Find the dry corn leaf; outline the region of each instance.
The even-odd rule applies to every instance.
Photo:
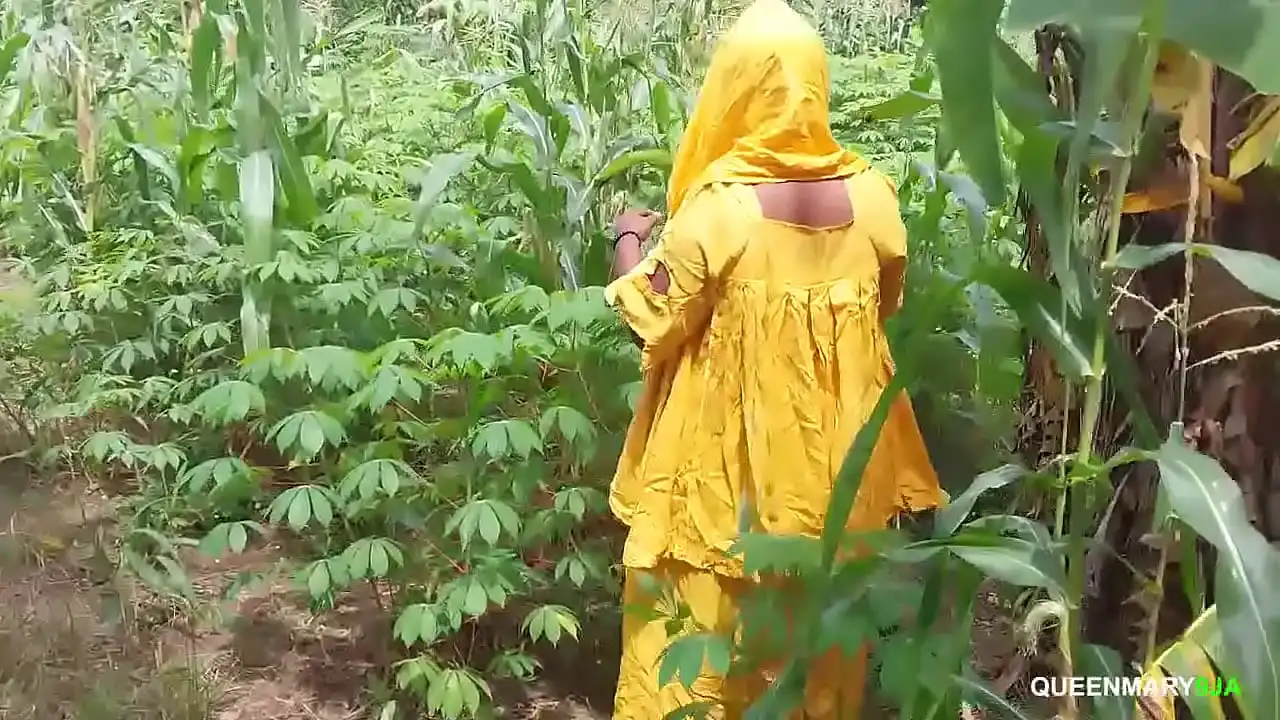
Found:
[[[1152,103],[1160,111],[1179,115],[1179,142],[1189,155],[1209,159],[1212,142],[1213,82],[1214,65],[1174,43],[1163,42],[1152,83]],[[1122,206],[1122,214],[1138,214],[1168,210],[1186,205],[1189,201],[1191,180],[1186,167],[1170,163],[1145,189],[1125,194]],[[1201,172],[1200,197],[1207,199],[1211,192],[1227,202],[1238,203],[1243,199],[1243,193],[1233,184]],[[1200,204],[1200,215],[1207,215],[1212,203],[1204,202]]]
[[[1176,43],[1166,41],[1161,43],[1156,68],[1153,75],[1151,89],[1151,100],[1156,110],[1171,114],[1180,114],[1183,107],[1196,92],[1200,81],[1197,58],[1184,48]]]
[[[1280,96],[1270,96],[1262,103],[1260,108],[1244,131],[1228,144],[1232,149],[1230,160],[1230,178],[1234,180],[1245,176],[1266,162],[1275,151],[1277,143],[1280,139]]]
[[[1170,185],[1162,185],[1135,192],[1126,193],[1123,200],[1121,214],[1141,214],[1160,211],[1178,207],[1187,203],[1189,194],[1186,186]]]
[[[1154,178],[1150,186],[1141,190],[1125,193],[1122,206],[1122,214],[1140,214],[1173,209],[1187,204],[1189,200],[1189,187],[1186,167],[1179,167]],[[1236,184],[1226,179],[1207,174],[1205,189],[1220,200],[1229,204],[1238,204],[1243,202],[1244,196],[1242,189]]]
[[[1180,111],[1179,139],[1182,145],[1190,154],[1209,159],[1212,142],[1213,78],[1214,69],[1212,64],[1196,56],[1188,54],[1188,67],[1183,72],[1191,78],[1191,91]]]

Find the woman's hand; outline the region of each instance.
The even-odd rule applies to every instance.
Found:
[[[614,222],[615,237],[620,239],[623,235],[634,233],[641,243],[648,240],[654,228],[663,218],[662,214],[652,211],[640,209],[631,209],[618,216]]]
[[[614,249],[614,278],[620,277],[637,265],[642,259],[641,245],[648,240],[654,228],[663,218],[662,214],[653,211],[638,209],[631,209],[615,218],[614,227],[616,242]],[[660,264],[649,278],[653,289],[660,294],[667,294],[670,282],[667,269]]]
[[[618,216],[614,222],[615,243],[614,250],[613,274],[614,278],[620,277],[632,269],[642,258],[641,246],[648,240],[654,228],[662,218],[661,213],[640,209],[631,209]]]

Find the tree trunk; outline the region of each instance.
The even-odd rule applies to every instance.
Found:
[[[1193,264],[1188,367],[1185,394],[1180,379],[1178,315],[1185,291],[1184,262],[1177,256],[1127,278],[1112,318],[1118,333],[1138,364],[1142,396],[1158,430],[1183,421],[1187,439],[1218,460],[1242,488],[1253,523],[1273,542],[1280,540],[1280,434],[1262,413],[1280,399],[1280,365],[1272,343],[1280,334],[1280,317],[1213,260],[1203,257]],[[1127,660],[1139,660],[1155,603],[1159,602],[1158,643],[1176,636],[1191,620],[1190,604],[1182,585],[1178,551],[1163,553],[1149,539],[1156,502],[1157,472],[1151,463],[1129,466],[1113,474],[1114,499],[1095,536],[1144,575],[1154,578],[1164,557],[1165,592],[1153,599],[1124,563],[1108,553],[1091,553],[1085,608],[1086,641],[1117,648]],[[1035,463],[1076,445],[1072,436],[1078,423],[1069,410],[1080,407],[1079,397],[1069,397],[1045,350],[1030,342],[1026,363],[1020,448],[1026,462]],[[1199,241],[1280,257],[1280,236],[1271,231],[1280,225],[1280,177],[1270,169],[1259,169],[1238,181],[1244,198],[1235,204],[1213,196],[1211,217],[1202,225]],[[1247,126],[1252,88],[1228,72],[1216,70],[1212,119],[1212,173],[1220,178],[1229,175],[1228,143]],[[1049,27],[1037,34],[1041,73],[1060,103],[1078,96],[1079,66],[1069,52],[1059,52],[1064,39]],[[1147,246],[1183,241],[1186,205],[1159,211],[1126,216],[1122,236]],[[1099,427],[1099,452],[1105,453],[1129,442],[1127,405],[1112,400]],[[1047,278],[1047,250],[1034,217],[1028,217],[1027,261],[1031,270]],[[1184,155],[1175,132],[1166,156],[1174,159]],[[1212,560],[1201,542],[1201,558]]]

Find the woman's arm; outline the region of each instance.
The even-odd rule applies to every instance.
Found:
[[[659,241],[648,254],[642,257],[641,245],[660,216],[654,213],[638,212],[626,213],[618,219],[614,263],[615,279],[606,290],[606,298],[643,343],[642,366],[647,368],[677,353],[687,338],[701,331],[710,316],[720,279],[741,252],[744,235],[732,224],[741,215],[735,201],[721,189],[705,188],[686,201],[679,214],[668,222]]]
[[[643,258],[642,243],[648,240],[658,216],[653,222],[649,222],[656,214],[646,210],[632,210],[618,217],[614,224],[615,236],[612,280],[616,280],[631,271]],[[659,272],[650,277],[650,283],[655,291],[665,295],[669,288],[669,277],[664,268],[660,266]],[[628,328],[633,341],[639,347],[644,348],[644,341],[633,329]]]
[[[615,235],[613,273],[614,280],[630,272],[644,257],[642,244],[648,241],[655,226],[662,218],[661,214],[646,210],[629,210],[615,219],[614,227]],[[669,288],[669,276],[664,266],[660,266],[650,279],[655,291],[665,295]]]
[[[899,310],[903,301],[904,282],[907,263],[907,232],[900,210],[896,190],[891,180],[876,172],[879,182],[869,183],[865,193],[860,196],[859,209],[867,223],[867,231],[875,248],[880,267],[880,293],[879,312],[882,322]]]

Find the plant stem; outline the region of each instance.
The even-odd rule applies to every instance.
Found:
[[[1112,291],[1111,266],[1118,252],[1123,202],[1129,181],[1146,111],[1164,25],[1165,0],[1147,0],[1138,39],[1143,45],[1142,61],[1133,68],[1133,92],[1125,101],[1121,114],[1121,130],[1126,152],[1114,169],[1108,189],[1108,205],[1105,220],[1105,242],[1100,260],[1101,280],[1098,291],[1102,296],[1095,332],[1091,365],[1093,372],[1086,382],[1076,457],[1077,467],[1084,467],[1092,458],[1104,391],[1106,348],[1110,324],[1109,308]],[[1084,537],[1088,530],[1087,501],[1085,492],[1073,491],[1070,482],[1064,492],[1070,493],[1071,510],[1067,554],[1067,590],[1070,597],[1083,601],[1085,590],[1084,564],[1085,550]],[[1073,667],[1073,660],[1081,646],[1081,622],[1078,613],[1068,605],[1063,622],[1065,630],[1062,647],[1068,673]]]
[[[1101,259],[1104,301],[1103,308],[1109,306],[1111,290],[1111,266],[1118,251],[1123,202],[1132,170],[1133,156],[1136,152],[1150,92],[1150,85],[1158,57],[1159,45],[1164,12],[1164,0],[1148,0],[1143,25],[1146,35],[1143,61],[1136,70],[1135,92],[1126,102],[1122,114],[1121,126],[1126,145],[1126,154],[1117,163],[1109,189],[1105,244]],[[1095,372],[1087,380],[1076,460],[1083,462],[1089,460],[1101,406],[1103,382],[1105,374],[1105,351],[1110,319],[1108,314],[1100,313],[1096,329],[1091,366]]]
[[[1159,554],[1154,581],[1154,586],[1151,590],[1152,606],[1145,641],[1145,648],[1142,671],[1145,672],[1152,668],[1156,659],[1157,637],[1157,628],[1161,605],[1163,604],[1165,571],[1168,558],[1168,550],[1170,543],[1177,543],[1177,530],[1163,533],[1160,542]]]

